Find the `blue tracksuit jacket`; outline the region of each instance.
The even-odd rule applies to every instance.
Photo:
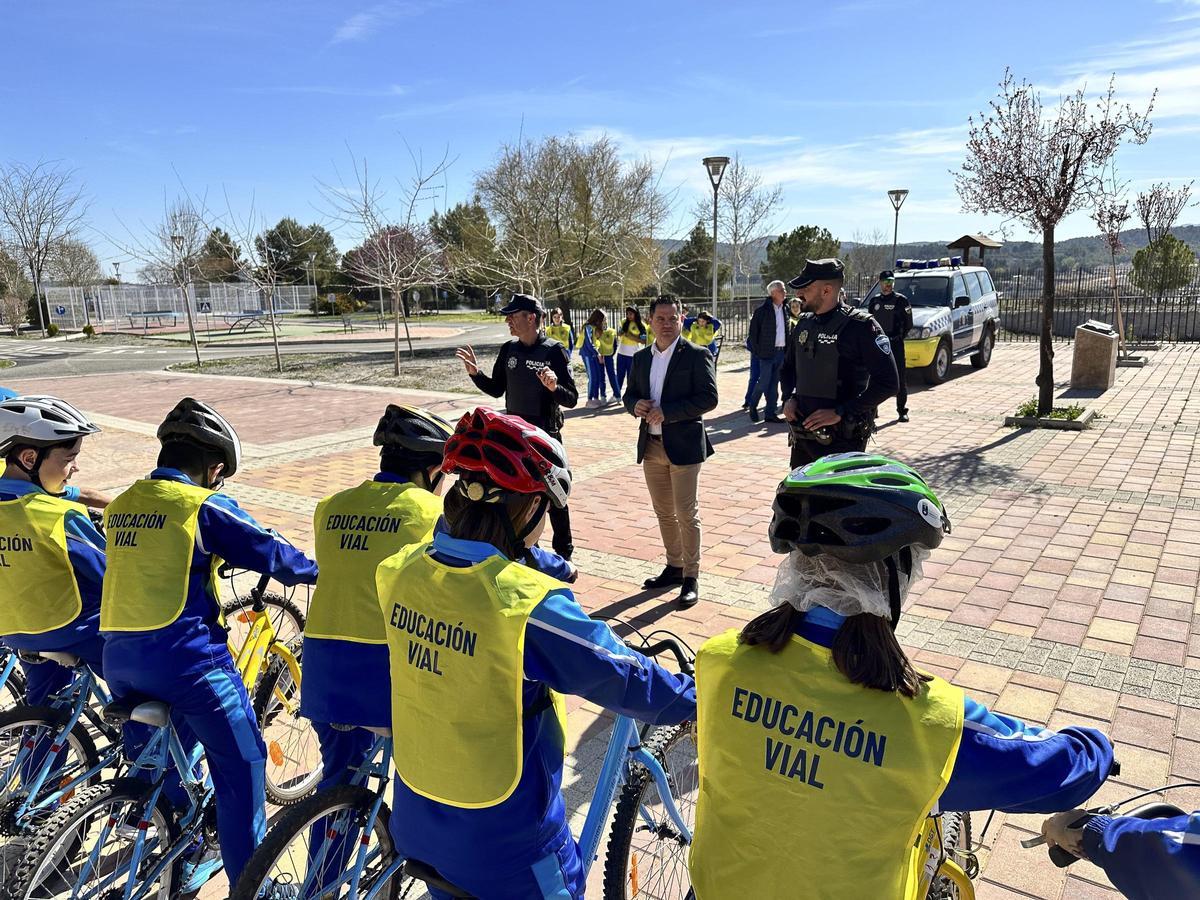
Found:
[[[552,876],[538,875],[538,883],[561,883],[559,869],[569,877],[578,872],[578,857],[567,828],[567,813],[561,791],[564,747],[556,716],[549,710],[524,718],[524,765],[520,782],[511,797],[495,807],[473,810],[444,805],[417,795],[396,778],[391,829],[400,852],[436,866],[451,880],[464,871],[502,881],[541,869],[549,858]],[[690,677],[674,675],[626,647],[606,624],[590,619],[576,601],[569,587],[551,592],[532,612],[526,628],[524,702],[526,710],[543,700],[547,686],[565,694],[578,695],[608,709],[655,724],[669,724],[689,720],[695,716],[695,689]],[[456,539],[443,532],[434,536],[433,553],[445,564],[467,566],[500,553],[490,544]],[[562,851],[564,840],[570,842],[570,853]]]

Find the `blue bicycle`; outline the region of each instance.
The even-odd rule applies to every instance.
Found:
[[[78,790],[98,783],[104,770],[117,765],[122,751],[119,731],[102,720],[100,710],[112,698],[83,662],[70,654],[46,652],[41,654],[23,653],[24,659],[39,664],[58,664],[73,669],[72,682],[40,706],[20,705],[0,713],[0,833],[10,839],[25,839]],[[20,856],[21,848],[12,841],[0,855],[0,884],[9,883],[10,870]]]
[[[24,701],[26,684],[23,673],[17,664],[17,657],[15,653],[6,647],[0,646],[0,710],[10,709]]]
[[[367,763],[356,772],[349,784],[328,788],[287,811],[252,856],[231,895],[231,900],[363,898],[361,899],[417,897],[422,881],[454,897],[471,898],[470,894],[446,881],[434,868],[420,861],[398,857],[388,829],[389,810],[383,798],[391,773],[391,739],[379,737]],[[661,900],[684,900],[691,889],[686,864],[698,784],[695,735],[691,724],[651,729],[621,715],[615,719],[598,782],[579,841],[585,870],[595,862],[614,800],[616,805],[605,867],[605,898],[652,897]],[[643,637],[639,651],[650,657],[669,652],[689,674],[695,657],[680,639],[664,631]]]
[[[201,772],[202,747],[186,753],[170,722],[170,705],[157,700],[140,703],[114,702],[104,708],[104,718],[114,726],[131,720],[154,729],[145,747],[127,769],[128,775],[80,791],[56,811],[33,837],[8,886],[8,897],[24,900],[67,898],[74,900],[163,900],[198,890],[221,870],[216,844],[212,783]],[[165,779],[171,768],[179,774],[186,800],[179,809],[164,796]]]

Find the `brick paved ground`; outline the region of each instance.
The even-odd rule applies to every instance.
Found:
[[[1120,370],[1118,386],[1099,398],[1082,398],[1103,415],[1089,432],[1020,432],[1001,428],[1002,416],[1034,393],[1035,346],[1001,345],[986,372],[959,365],[947,385],[911,388],[912,423],[881,428],[877,447],[914,463],[946,498],[955,530],[927,564],[927,579],[915,588],[900,633],[919,661],[1002,711],[1053,727],[1069,722],[1090,723],[1113,734],[1125,770],[1099,797],[1116,798],[1169,781],[1200,778],[1200,503],[1200,455],[1196,454],[1200,404],[1194,401],[1200,346],[1153,352],[1145,370]],[[661,566],[657,529],[633,455],[636,423],[618,408],[572,412],[564,431],[578,478],[572,504],[581,577],[576,593],[592,612],[675,629],[696,643],[765,609],[777,562],[765,540],[770,498],[787,465],[783,429],[752,426],[737,408],[745,390],[745,367],[720,372],[722,403],[709,422],[717,452],[703,473],[704,600],[684,612],[640,590],[641,580]],[[389,400],[422,403],[450,418],[473,403],[469,396],[152,373],[19,381],[14,388],[59,393],[99,416],[106,429],[86,453],[81,481],[117,489],[153,465],[153,426],[184,393],[212,401],[236,424],[247,444],[247,464],[230,489],[251,511],[308,547],[315,500],[370,475],[376,457],[369,447],[370,428]],[[1039,852],[1021,851],[1018,841],[1038,827],[1038,816],[997,816],[989,833],[979,893],[982,898],[1116,896],[1098,870],[1085,863],[1059,871]],[[580,823],[606,734],[598,710],[575,700],[567,798]],[[1057,362],[1065,398],[1070,347]],[[1197,798],[1182,792],[1175,801],[1194,809]]]

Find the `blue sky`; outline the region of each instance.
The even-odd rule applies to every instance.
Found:
[[[110,241],[160,217],[165,196],[185,188],[223,210],[227,193],[237,211],[251,202],[268,218],[328,219],[316,186],[347,170],[351,151],[388,179],[410,171],[405,142],[428,157],[455,157],[445,188],[450,203],[467,197],[473,175],[492,161],[501,142],[550,134],[612,135],[630,158],[648,154],[666,165],[664,184],[681,187],[677,230],[688,230],[687,212],[709,187],[699,161],[704,155],[737,153],[785,192],[776,231],[814,222],[847,239],[893,226],[886,189],[907,186],[912,192],[901,214],[900,239],[936,240],[999,227],[999,220],[961,213],[950,173],[961,163],[967,116],[985,107],[1006,67],[1044,87],[1048,101],[1081,82],[1100,89],[1115,71],[1119,95],[1141,105],[1158,86],[1154,133],[1148,145],[1122,149],[1118,168],[1136,189],[1156,180],[1187,180],[1200,175],[1200,0],[1013,0],[1007,3],[931,2],[746,2],[387,0],[379,2],[110,0],[0,1],[6,35],[1,99],[0,159],[57,159],[77,169],[91,201],[92,240],[106,263],[119,255]],[[1075,216],[1058,231],[1063,238],[1093,232],[1087,216]],[[356,236],[341,230],[338,243],[346,250]],[[1200,210],[1191,208],[1183,220],[1200,222]]]

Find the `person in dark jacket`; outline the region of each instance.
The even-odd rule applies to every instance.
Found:
[[[783,281],[772,281],[768,286],[769,297],[754,311],[749,326],[748,346],[752,356],[758,363],[758,379],[751,392],[748,405],[748,414],[751,421],[757,423],[759,419],[757,407],[760,398],[765,397],[765,422],[776,423],[784,421],[778,415],[777,394],[781,373],[785,360],[788,331],[785,304],[786,291]]]
[[[797,384],[793,395],[784,403],[784,416],[792,425],[792,447],[790,465],[793,469],[831,453],[862,452],[873,429],[879,403],[897,392],[897,375],[888,338],[865,310],[853,310],[838,300],[845,269],[838,259],[807,260],[803,272],[789,283],[802,301],[804,312],[788,342],[785,365],[794,367]]]
[[[546,313],[539,298],[515,293],[507,306],[501,309],[513,338],[501,346],[490,377],[482,373],[474,352],[470,346],[459,348],[456,352],[476,387],[492,397],[504,397],[506,413],[519,416],[562,442],[563,408],[574,408],[578,401],[578,391],[571,373],[567,348],[559,342],[546,336],[543,330]],[[573,542],[569,512],[566,505],[550,509],[554,551],[568,561],[573,554]]]
[[[650,306],[650,324],[655,336],[651,346],[636,353],[623,401],[628,413],[641,419],[636,458],[641,464],[666,551],[667,564],[661,574],[644,582],[645,588],[681,587],[679,602],[682,607],[694,606],[699,600],[698,582],[701,558],[701,527],[697,494],[701,465],[714,452],[704,428],[703,415],[717,406],[718,396],[714,364],[710,352],[681,338],[682,318],[679,303],[672,297],[658,297]]]
[[[897,367],[898,387],[896,398],[898,421],[903,422],[909,421],[907,403],[905,348],[904,343],[906,334],[913,326],[912,307],[907,297],[894,291],[895,276],[893,270],[884,270],[879,275],[880,293],[869,303],[869,312],[878,323],[890,342],[893,359]]]

